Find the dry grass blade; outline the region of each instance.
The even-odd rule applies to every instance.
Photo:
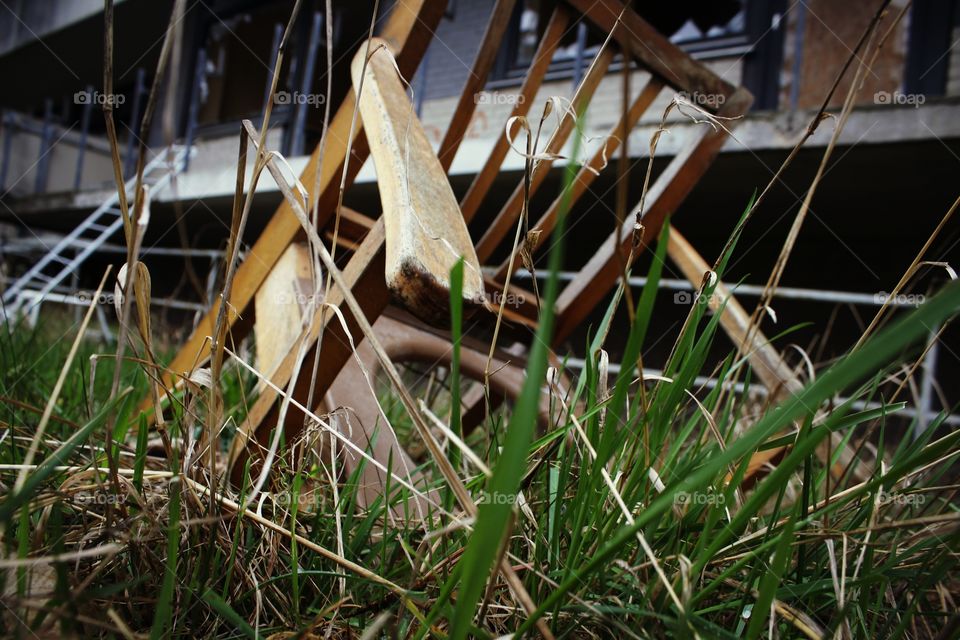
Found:
[[[209,447],[208,469],[211,474],[215,474],[214,446],[215,434],[222,419],[223,401],[220,383],[227,329],[227,315],[230,311],[229,304],[232,294],[234,278],[238,267],[240,246],[246,227],[259,179],[265,165],[265,159],[262,153],[257,156],[246,197],[242,202],[247,153],[247,133],[242,125],[240,135],[240,148],[238,153],[236,186],[233,203],[233,214],[225,268],[225,277],[210,347],[211,376],[213,381],[209,393],[209,405],[204,441]],[[288,41],[298,16],[302,0],[297,0],[291,12],[276,56],[270,88],[263,112],[260,135],[265,138],[268,128],[273,104]]]
[[[288,529],[244,507],[234,501],[213,491],[208,487],[186,477],[185,482],[194,490],[204,495],[212,496],[217,503],[240,516],[251,520],[285,537],[294,539],[301,545],[336,563],[346,569],[366,579],[381,585],[401,596],[405,596],[407,591],[401,587],[373,572],[333,552],[298,534],[294,534]]]
[[[891,301],[895,300],[910,279],[916,272],[927,252],[960,205],[960,196],[953,203],[928,238],[895,287],[878,311],[853,348],[856,351],[878,326],[889,306]]]
[[[778,258],[751,318],[751,329],[748,333],[747,341],[752,330],[758,330],[762,317],[762,311],[767,308],[778,285],[820,182],[825,174],[828,162],[831,157],[846,123],[856,103],[856,99],[863,87],[864,79],[896,25],[900,22],[909,6],[908,2],[895,18],[886,32],[878,40],[873,49],[869,62],[862,59],[845,98],[843,106],[832,135],[822,156],[819,166],[793,222]],[[890,0],[885,0],[878,9],[861,38],[861,44],[870,41],[874,36],[886,12]]]
[[[226,352],[230,355],[243,367],[270,387],[286,401],[300,411],[309,419],[313,421],[329,433],[354,454],[364,459],[366,462],[389,476],[392,482],[396,482],[408,490],[417,497],[430,503],[437,512],[450,516],[454,516],[437,503],[426,493],[422,492],[411,484],[409,479],[398,475],[389,469],[381,462],[359,447],[332,425],[320,417],[307,407],[294,399],[289,392],[276,387],[272,382],[253,367],[247,363],[237,354],[227,348]],[[250,503],[256,498],[256,492],[252,492],[247,498],[246,503]],[[243,438],[242,434],[238,438]]]

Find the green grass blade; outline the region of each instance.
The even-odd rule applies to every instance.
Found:
[[[571,188],[578,166],[574,161],[566,165],[557,224],[551,239],[552,247],[549,254],[548,273],[538,330],[531,350],[524,384],[517,399],[506,431],[501,454],[487,484],[486,499],[479,505],[475,528],[468,541],[461,563],[462,568],[460,590],[452,622],[450,636],[454,640],[461,640],[469,632],[478,601],[495,562],[499,546],[504,537],[518,489],[525,470],[528,449],[536,428],[541,387],[546,374],[548,351],[554,325],[554,305],[559,289],[559,274],[563,261],[563,241],[571,198]],[[579,124],[572,157],[578,157],[579,137]]]

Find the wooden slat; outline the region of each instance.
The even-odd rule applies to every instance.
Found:
[[[606,47],[594,60],[577,89],[571,103],[571,109],[564,113],[559,124],[542,151],[549,154],[555,154],[561,151],[576,123],[575,113],[581,113],[589,102],[604,76],[614,56],[613,48]],[[489,258],[519,217],[522,210],[524,194],[524,185],[521,179],[510,198],[504,205],[477,244],[477,254],[482,264]],[[530,180],[529,191],[531,198],[547,176],[553,161],[545,159],[536,163]]]
[[[462,295],[464,303],[474,308],[482,304],[485,297],[480,268],[472,241],[445,172],[439,162],[396,71],[393,58],[383,41],[373,38],[368,49],[362,46],[353,61],[351,70],[354,87],[364,89],[359,101],[361,114],[375,166],[385,225],[386,249],[386,284],[394,299],[420,319],[431,324],[449,325],[450,273],[460,259],[464,263]]]
[[[673,213],[703,175],[728,137],[723,129],[714,129],[705,124],[688,144],[668,165],[650,188],[646,198],[642,238],[635,254],[654,241],[666,216]],[[563,340],[575,329],[610,290],[620,275],[620,260],[614,248],[614,234],[618,235],[621,255],[628,256],[633,241],[635,217],[630,215],[623,226],[608,237],[587,264],[567,286],[557,300],[558,321],[554,345]],[[752,100],[748,91],[740,89],[723,105],[720,116],[737,116],[746,112]]]
[[[369,217],[357,211],[345,206],[341,206],[340,213],[340,220],[338,234],[341,238],[345,238],[359,244],[375,223],[375,219]],[[333,229],[333,224],[327,229],[332,235]]]
[[[476,107],[475,96],[485,87],[489,73],[495,60],[511,17],[516,0],[497,0],[482,39],[481,44],[451,120],[437,153],[439,160],[445,171],[449,170],[465,133],[469,125]]]
[[[617,29],[613,36],[623,50],[646,69],[659,76],[669,85],[678,90],[706,95],[721,95],[730,100],[737,88],[722,79],[703,65],[678,48],[630,8],[623,12],[624,5],[620,0],[565,0],[569,5],[604,32],[609,33],[617,23],[618,16],[622,15],[623,28]]]
[[[647,82],[630,107],[627,113],[623,114],[606,139],[605,144],[598,149],[588,163],[579,170],[570,189],[568,204],[571,208],[587,190],[604,166],[613,156],[622,144],[619,136],[625,131],[630,132],[663,88],[663,83],[655,77],[650,77]],[[532,249],[538,249],[549,237],[555,226],[558,213],[564,201],[564,194],[560,193],[532,228],[541,232]],[[506,282],[512,274],[509,271],[511,259],[509,255],[501,264],[495,276],[496,281]],[[515,259],[513,266],[514,270],[522,265],[520,261]]]
[[[321,365],[316,372],[314,396],[318,404],[352,353],[349,340],[338,318],[328,309],[315,312],[311,331],[301,336],[276,368],[271,381],[277,387],[287,389],[295,368],[298,352],[302,342],[307,341],[307,350],[304,364],[294,382],[291,396],[304,405],[310,393],[312,364],[315,360],[318,334],[323,331],[319,361]],[[384,226],[382,217],[375,224],[343,270],[344,279],[360,304],[365,316],[371,321],[377,318],[387,306],[390,297],[384,279]],[[242,472],[245,455],[259,448],[246,444],[250,438],[263,447],[268,446],[270,434],[279,417],[279,395],[271,386],[263,390],[241,426],[240,433],[248,436],[235,438],[232,455],[234,480]],[[358,345],[362,338],[356,319],[344,303],[343,292],[333,285],[324,301],[340,308],[350,334]],[[291,404],[288,408],[284,425],[286,442],[293,442],[302,430],[305,415]]]
[[[569,12],[559,5],[554,11],[545,31],[523,83],[510,117],[519,117],[527,115],[540,88],[557,47],[569,23]],[[460,207],[464,218],[468,223],[472,220],[493,183],[509,150],[509,144],[505,130],[499,136],[481,171],[476,175],[461,202]]]
[[[301,333],[303,309],[307,306],[306,296],[310,295],[312,287],[311,276],[311,258],[307,244],[294,242],[288,247],[255,296],[255,306],[256,322],[254,326],[256,363],[257,370],[269,377]],[[262,390],[267,384],[261,379],[258,383],[258,389]]]
[[[368,153],[361,126],[355,128],[350,163],[345,162],[355,100],[354,93],[350,91],[331,120],[325,152],[321,162],[319,145],[301,174],[301,180],[308,189],[312,189],[318,161],[320,162],[320,193],[310,193],[311,201],[319,197],[318,226],[324,227],[335,213],[341,172],[347,164],[347,185],[351,184]],[[300,226],[288,203],[283,201],[237,270],[229,303],[235,312],[226,314],[235,341],[239,342],[246,335],[236,320],[251,314],[254,296],[274,265],[300,231]],[[444,0],[407,0],[394,5],[381,36],[390,46],[397,59],[401,74],[411,78],[422,58],[431,37],[442,16],[446,4]],[[204,342],[212,333],[219,306],[216,302],[199,323],[191,336],[169,365],[169,370],[177,374],[191,371],[205,361],[209,354]],[[172,375],[165,376],[166,387],[171,387]]]

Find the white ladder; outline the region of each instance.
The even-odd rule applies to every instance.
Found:
[[[110,239],[123,225],[118,192],[114,191],[105,201],[74,229],[60,240],[34,266],[12,283],[2,294],[3,307],[0,311],[0,322],[17,317],[20,313],[30,311],[23,306],[28,302],[31,307],[39,304],[89,257]],[[168,184],[173,177],[182,171],[189,152],[188,147],[176,145],[163,150],[144,167],[143,182],[155,194]],[[125,185],[128,201],[133,203],[136,178],[131,178]]]

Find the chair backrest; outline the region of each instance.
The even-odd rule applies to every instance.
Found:
[[[617,52],[649,73],[646,83],[609,136],[603,152],[598,151],[576,177],[571,197],[573,203],[585,193],[597,170],[619,145],[619,131],[631,129],[663,90],[723,97],[711,111],[720,117],[740,116],[752,102],[749,93],[725,82],[668,41],[618,0],[563,0],[554,10],[510,116],[526,116],[563,36],[578,14],[611,37],[611,46],[603,48],[589,66],[572,98],[572,112],[581,112],[590,103]],[[351,336],[361,337],[360,322],[344,304],[345,294],[337,287],[327,293],[327,302],[340,306],[344,321],[321,311],[276,369],[271,382],[278,388],[293,388],[293,400],[302,403],[310,396],[319,402],[352,352]],[[674,211],[708,167],[728,135],[723,128],[700,127],[649,187],[645,199],[640,249],[655,238],[666,215]],[[361,126],[351,127],[355,102],[352,91],[333,117],[323,158],[316,150],[302,175],[303,185],[312,186],[319,161],[319,190],[310,197],[318,202],[318,228],[324,229],[333,222],[337,207],[340,173],[345,170],[348,188],[369,152]],[[557,302],[557,341],[563,340],[612,288],[623,269],[621,254],[634,256],[634,217],[629,215],[563,290]],[[253,298],[274,265],[299,232],[301,226],[289,200],[282,204],[237,271],[229,301],[237,314],[228,314],[234,341],[242,339],[250,327],[239,320],[250,317]],[[475,112],[476,94],[485,87],[516,1],[497,0],[473,65],[437,154],[442,169],[448,171]],[[383,312],[390,300],[384,281],[384,220],[380,218],[353,241],[354,251],[341,275],[359,310],[371,322]],[[402,76],[411,78],[443,10],[443,0],[397,2],[381,36],[389,44]],[[510,149],[505,132],[497,139],[488,158],[461,201],[459,206],[467,223],[478,213]],[[519,183],[475,247],[480,263],[487,262],[509,235],[523,208],[523,183]],[[279,394],[270,386],[262,392],[241,430],[264,445],[279,416]],[[212,334],[216,308],[205,317],[170,367],[178,374],[192,370],[205,360],[205,337]],[[566,112],[544,146],[547,154],[560,151],[576,128],[575,116]],[[556,222],[561,202],[557,199],[538,215],[530,215],[543,243]],[[496,294],[510,275],[506,260],[486,282],[489,294]],[[542,160],[530,178],[531,194],[542,186],[553,162]],[[287,414],[288,443],[303,424],[303,414],[292,406]],[[517,320],[535,324],[537,304],[528,304],[514,312]],[[317,372],[298,367],[298,353],[305,353],[303,363],[322,362]],[[351,223],[358,223],[363,216],[351,216]],[[363,223],[353,225],[362,233]]]
[[[576,175],[568,199],[571,207],[583,196],[600,171],[621,145],[624,131],[632,131],[646,111],[663,92],[713,97],[696,105],[722,119],[744,115],[753,98],[747,90],[730,85],[674,45],[618,0],[568,0],[558,3],[550,17],[510,117],[527,116],[551,61],[576,13],[611,37],[613,47],[603,48],[589,66],[575,92],[568,110],[539,152],[546,158],[536,162],[528,187],[531,198],[543,184],[553,163],[550,156],[561,151],[576,128],[576,115],[588,107],[618,51],[622,60],[631,60],[639,70],[647,72],[644,83],[597,150]],[[557,326],[555,345],[567,337],[610,291],[625,266],[622,257],[632,256],[655,239],[666,216],[675,211],[712,162],[728,135],[724,127],[701,126],[647,189],[642,212],[635,208],[597,249],[592,258],[566,286],[556,302]],[[480,262],[485,265],[504,243],[512,246],[513,232],[523,207],[524,189],[522,179],[479,239],[476,249]],[[491,153],[461,201],[462,213],[468,222],[478,213],[510,149],[504,125],[504,134],[498,138]],[[563,198],[559,195],[542,211],[528,213],[532,230],[541,232],[527,248],[539,249],[546,242],[557,221]],[[497,264],[493,284],[500,288],[511,275],[510,255]],[[642,215],[642,237],[634,238],[635,221],[638,213]],[[513,271],[523,263],[518,259],[513,259]],[[639,247],[632,246],[639,239]]]

